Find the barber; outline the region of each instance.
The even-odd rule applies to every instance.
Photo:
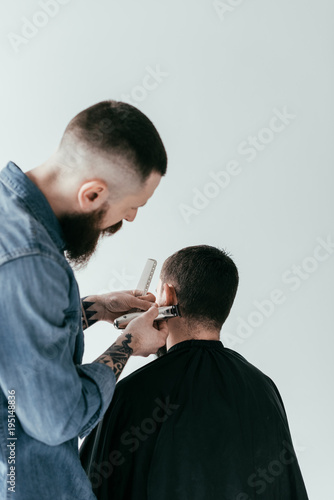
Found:
[[[1,289],[0,330],[0,497],[18,500],[91,500],[96,499],[78,458],[78,437],[85,437],[102,418],[112,398],[117,380],[131,354],[147,356],[165,345],[167,333],[163,324],[157,329],[153,323],[158,314],[152,293],[140,298],[136,291],[117,292],[98,296],[90,296],[80,301],[78,287],[73,271],[86,265],[93,254],[101,237],[112,235],[121,228],[123,221],[133,222],[139,209],[152,196],[166,170],[167,158],[161,138],[151,121],[135,107],[120,102],[105,101],[86,109],[73,118],[67,127],[56,152],[41,165],[25,173],[12,161],[0,173],[0,279]],[[82,330],[100,320],[110,322],[134,307],[146,312],[130,324],[110,347],[92,363],[82,364],[84,346]],[[134,252],[138,241],[133,243]]]

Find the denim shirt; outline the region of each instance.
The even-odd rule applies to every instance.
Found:
[[[90,483],[80,463],[78,453],[78,437],[85,437],[101,419],[112,398],[116,382],[114,372],[107,366],[99,363],[81,364],[84,346],[78,286],[71,268],[64,256],[65,245],[60,225],[45,196],[35,185],[14,163],[10,162],[0,173],[0,285],[1,295],[0,318],[0,499],[31,500],[95,500]]]

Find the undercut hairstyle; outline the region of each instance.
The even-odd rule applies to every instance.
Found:
[[[202,323],[211,328],[220,330],[229,314],[236,295],[239,281],[238,270],[233,261],[225,251],[211,246],[202,245],[188,247],[176,252],[164,262],[161,273],[162,284],[167,283],[174,286],[176,293],[181,315],[187,320],[194,323]]]
[[[60,147],[71,145],[74,136],[83,146],[81,151],[86,149],[91,152],[109,155],[126,160],[130,168],[136,172],[142,183],[146,180],[152,172],[157,172],[162,176],[166,174],[167,164],[167,155],[158,131],[148,117],[135,107],[127,103],[111,100],[107,100],[94,105],[82,111],[71,120],[64,133]]]

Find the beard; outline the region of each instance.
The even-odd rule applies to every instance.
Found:
[[[58,219],[62,229],[66,247],[66,257],[70,264],[76,269],[81,269],[85,267],[97,248],[98,243],[101,237],[105,236],[109,236],[114,234],[122,228],[122,220],[102,231],[99,227],[100,223],[108,209],[103,207],[99,210],[89,214],[79,214],[75,213],[62,215]]]

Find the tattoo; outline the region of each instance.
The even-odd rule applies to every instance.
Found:
[[[98,321],[98,319],[92,319],[93,316],[97,314],[97,311],[93,309],[89,309],[96,303],[89,301],[85,301],[86,297],[82,299],[81,298],[82,318],[82,326],[83,330],[87,329]]]
[[[133,349],[129,345],[132,340],[132,334],[128,332],[125,336],[125,340],[122,341],[121,345],[116,342],[111,346],[98,358],[94,361],[101,363],[106,364],[112,368],[116,377],[117,381],[126,363],[133,352]]]

